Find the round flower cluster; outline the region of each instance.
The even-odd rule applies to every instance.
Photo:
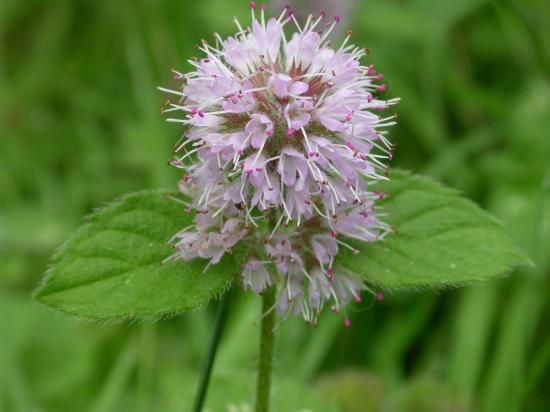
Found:
[[[288,7],[278,18],[265,19],[263,7],[257,19],[255,3],[251,3],[251,27],[244,29],[236,19],[237,34],[224,40],[216,33],[214,46],[204,41],[199,47],[206,57],[188,61],[196,70],[183,74],[175,71],[175,78],[184,82],[181,90],[159,89],[176,96],[177,101],[167,101],[164,112],[183,112],[183,118],[167,118],[186,126],[185,133],[175,147],[175,157],[171,164],[185,171],[179,189],[190,201],[184,202],[187,209],[195,211],[194,225],[177,233],[174,238],[176,253],[170,258],[188,260],[198,258],[209,259],[208,266],[216,263],[238,243],[247,242],[249,256],[241,274],[244,287],[258,293],[281,282],[275,310],[282,316],[293,313],[314,324],[324,305],[330,301],[333,311],[337,313],[349,303],[361,300],[360,292],[367,287],[360,279],[333,264],[341,247],[356,251],[345,239],[372,242],[382,239],[392,229],[380,220],[374,203],[384,195],[370,186],[384,177],[393,148],[385,136],[384,128],[394,124],[394,116],[382,117],[384,110],[399,99],[383,100],[376,96],[384,91],[383,76],[359,61],[368,51],[349,44],[350,32],[338,49],[332,48],[328,39],[339,18],[326,22],[327,16],[309,17],[302,28]],[[291,36],[287,35],[288,25],[297,29]]]

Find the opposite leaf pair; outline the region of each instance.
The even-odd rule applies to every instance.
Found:
[[[82,317],[96,319],[145,318],[159,318],[194,309],[224,293],[240,272],[244,256],[238,251],[233,255],[226,255],[220,263],[212,266],[203,274],[206,261],[160,263],[174,252],[167,242],[177,230],[190,222],[193,217],[182,213],[180,205],[165,197],[161,191],[147,191],[128,195],[95,212],[84,225],[53,256],[52,265],[44,281],[35,294],[38,300],[59,310]],[[515,265],[525,262],[525,258],[505,235],[499,223],[476,205],[430,179],[394,171],[389,182],[382,183],[380,188],[388,195],[382,202],[389,216],[388,221],[399,231],[380,242],[365,244],[357,242],[354,246],[362,251],[358,254],[347,254],[338,262],[373,286],[387,289],[420,288],[442,288],[486,280],[505,274]]]

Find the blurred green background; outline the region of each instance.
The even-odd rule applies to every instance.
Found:
[[[349,22],[354,42],[372,50],[368,61],[385,74],[391,97],[400,96],[399,125],[391,131],[398,148],[392,164],[443,180],[498,216],[515,242],[527,252],[537,267],[520,269],[507,278],[485,285],[450,291],[394,293],[372,307],[367,303],[352,315],[353,328],[343,329],[340,318],[324,315],[315,329],[292,319],[279,327],[276,364],[277,379],[286,379],[295,385],[318,389],[339,402],[345,412],[392,411],[550,411],[550,5],[547,0],[371,0],[352,3]],[[216,31],[225,36],[232,33],[232,14],[248,20],[247,2],[220,1],[2,0],[0,4],[0,411],[187,411],[213,324],[214,306],[158,323],[95,324],[76,320],[33,302],[30,295],[46,268],[49,255],[93,208],[121,194],[142,188],[175,187],[179,173],[166,164],[180,129],[165,124],[158,110],[164,101],[156,85],[172,86],[170,68],[187,69],[186,59],[196,54],[194,43]],[[234,297],[229,323],[216,366],[218,374],[252,370],[257,362],[258,299],[241,293]]]

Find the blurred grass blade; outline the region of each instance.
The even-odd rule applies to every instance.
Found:
[[[484,370],[485,360],[488,351],[493,322],[498,308],[498,296],[499,290],[498,285],[485,285],[480,287],[470,288],[462,291],[456,309],[456,319],[453,326],[454,331],[450,349],[448,378],[451,387],[465,397],[469,397],[471,402],[475,395],[476,390],[481,380],[481,374]]]
[[[132,371],[136,363],[136,346],[134,340],[130,340],[122,352],[118,357],[102,387],[96,399],[89,412],[116,412],[120,410],[119,403],[126,391],[128,382]]]
[[[150,411],[152,407],[151,403],[153,390],[153,384],[155,377],[155,361],[156,355],[157,333],[158,327],[156,323],[149,322],[145,322],[140,326],[139,343],[139,351],[137,365],[137,403],[136,412],[146,412]]]

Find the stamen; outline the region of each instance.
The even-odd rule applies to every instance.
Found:
[[[271,240],[281,224],[284,218],[284,214],[281,214],[281,215],[276,224],[273,230],[269,236],[268,239]]]
[[[256,20],[255,14],[256,4],[254,1],[253,1],[250,2],[251,18],[253,22]]]

